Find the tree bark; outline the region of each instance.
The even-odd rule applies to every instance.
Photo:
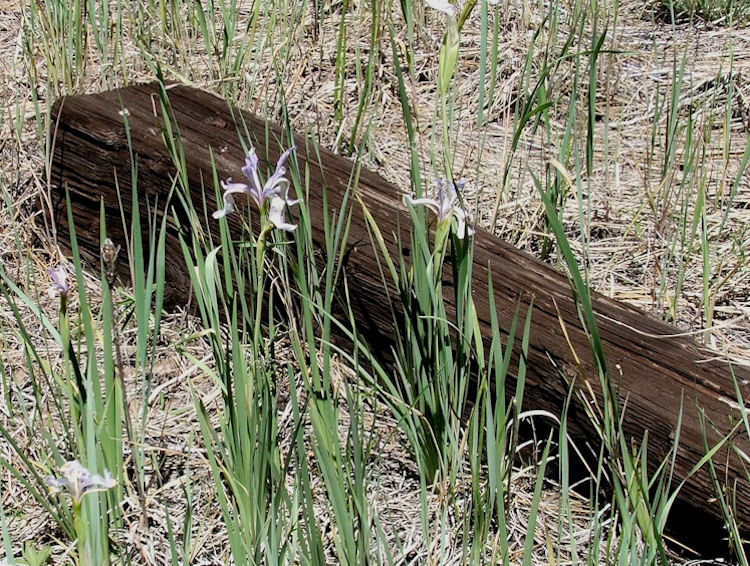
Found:
[[[638,446],[647,432],[649,468],[652,472],[672,446],[680,416],[679,446],[674,464],[675,486],[721,437],[729,433],[740,417],[735,384],[744,399],[750,399],[750,371],[733,366],[672,327],[620,302],[592,293],[597,322],[623,413],[623,429]],[[146,203],[164,203],[176,168],[165,144],[165,126],[156,85],[141,85],[93,95],[64,97],[52,109],[54,149],[51,171],[52,211],[62,244],[69,238],[64,193],[68,188],[79,245],[92,258],[98,258],[100,202],[104,205],[108,234],[116,243],[124,244],[121,213],[127,226],[134,206],[129,195],[133,161],[137,166],[137,183],[143,224],[147,226]],[[477,312],[486,343],[491,339],[487,276],[491,275],[495,302],[504,340],[518,304],[522,318],[529,304],[533,306],[524,407],[560,414],[572,381],[578,394],[567,413],[570,435],[580,444],[601,444],[581,399],[603,400],[585,330],[582,326],[567,277],[479,228],[475,234],[475,262],[473,280]],[[205,210],[205,225],[192,227],[218,237],[218,223],[209,216],[217,208],[211,163],[213,159],[219,179],[239,178],[244,155],[238,132],[249,132],[263,164],[274,164],[287,140],[279,126],[232,108],[219,98],[189,87],[178,86],[167,89],[173,131],[179,131],[192,199],[197,210]],[[309,197],[314,241],[323,246],[323,192],[333,210],[338,208],[351,181],[386,237],[393,258],[401,251],[391,236],[410,222],[397,188],[366,169],[358,170],[352,162],[322,149],[317,155],[300,135],[294,137],[299,170],[309,175]],[[389,352],[394,339],[393,320],[361,207],[353,205],[346,271],[359,330],[374,351]],[[750,524],[750,487],[742,461],[727,444],[715,456],[716,471],[730,501],[735,500],[738,520],[746,527]],[[191,289],[174,222],[168,221],[166,270],[168,285],[165,293],[169,302],[187,302]],[[678,498],[715,515],[720,514],[708,469],[704,467],[688,478]],[[742,426],[732,440],[737,447],[750,455],[750,443]],[[239,235],[239,220],[229,217],[230,228]],[[700,415],[706,416],[707,439],[703,434]],[[123,113],[129,123],[129,145]],[[514,391],[513,382],[505,390]]]

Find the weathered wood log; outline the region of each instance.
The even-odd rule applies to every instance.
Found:
[[[649,464],[652,470],[671,447],[681,411],[682,420],[675,466],[675,478],[685,478],[706,451],[699,412],[712,424],[705,442],[713,446],[739,419],[734,383],[729,364],[667,324],[656,320],[627,305],[594,293],[593,302],[598,324],[621,403],[625,404],[624,430],[638,444],[648,432]],[[121,211],[128,222],[133,208],[128,187],[132,172],[131,151],[136,162],[139,199],[164,199],[176,168],[163,140],[164,128],[156,85],[142,85],[94,95],[64,97],[52,109],[54,148],[51,176],[55,219],[63,242],[67,236],[64,188],[69,189],[79,244],[93,259],[98,255],[100,202],[104,204],[110,238],[123,243]],[[491,272],[496,308],[505,334],[520,299],[523,311],[534,299],[526,387],[526,406],[560,414],[571,380],[582,395],[602,399],[587,340],[566,276],[480,229],[475,234],[474,290],[478,315],[486,341],[491,338],[487,277]],[[243,124],[236,123],[241,114],[213,95],[180,85],[168,90],[172,122],[179,130],[193,200],[199,210],[204,198],[208,205],[207,225],[213,222],[209,213],[216,209],[211,162],[215,163],[219,178],[238,177],[244,154],[237,133],[248,131],[255,140],[262,163],[276,163],[281,145],[265,143],[266,138],[283,140],[282,128],[242,111]],[[381,279],[361,208],[354,206],[349,240],[351,244],[346,269],[360,332],[374,348],[389,349],[393,341],[392,314],[384,297]],[[329,206],[337,209],[353,176],[353,163],[327,151],[307,152],[304,138],[295,137],[299,167],[309,175],[313,239],[323,245],[322,192],[326,191]],[[398,189],[364,168],[357,176],[357,191],[386,236],[409,223]],[[729,447],[723,447],[715,457],[720,476],[737,503],[737,516],[746,529],[750,524],[750,488],[742,462]],[[187,301],[190,285],[175,229],[171,223],[167,243],[168,300]],[[718,515],[710,474],[705,468],[688,478],[679,498]],[[597,436],[580,400],[575,401],[567,414],[572,437],[584,443],[598,444]],[[732,368],[742,397],[750,400],[750,373],[743,367]],[[749,439],[739,434],[735,444],[750,455]],[[127,113],[131,140],[130,149],[122,114]],[[389,240],[391,254],[399,253],[395,241]],[[229,219],[232,230],[240,230],[237,219]],[[118,178],[121,190],[119,202],[114,180]],[[581,361],[577,365],[572,349]],[[209,230],[218,234],[218,225]]]

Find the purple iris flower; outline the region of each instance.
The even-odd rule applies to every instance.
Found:
[[[84,495],[89,492],[109,490],[118,483],[114,480],[109,472],[105,470],[104,475],[97,474],[93,474],[76,460],[71,460],[62,465],[60,469],[61,477],[57,478],[53,476],[49,476],[45,479],[45,483],[51,488],[51,493],[56,494],[66,489],[75,505],[79,505]]]
[[[243,193],[249,195],[256,204],[259,210],[263,210],[267,202],[275,197],[280,197],[282,190],[288,191],[290,181],[284,177],[286,170],[283,164],[295,149],[294,145],[280,155],[274,173],[267,179],[265,183],[261,183],[258,171],[259,162],[255,149],[251,148],[246,157],[242,172],[249,181],[249,184],[233,182],[230,178],[225,182],[221,180],[221,185],[224,191],[223,197],[224,207],[212,214],[214,218],[219,219],[236,210],[233,195]]]
[[[404,196],[404,202],[412,206],[423,205],[433,211],[437,217],[438,223],[449,221],[454,217],[457,219],[457,227],[456,234],[461,240],[467,235],[472,235],[475,231],[466,225],[467,214],[465,210],[460,206],[458,192],[465,185],[465,181],[461,180],[453,183],[445,179],[436,179],[435,182],[437,186],[437,194],[436,198],[430,198],[426,197],[418,198],[414,198],[410,195]]]
[[[55,268],[49,268],[48,272],[53,282],[53,286],[49,292],[55,292],[63,296],[67,296],[71,289],[71,287],[67,281],[67,273],[62,265],[59,265]]]

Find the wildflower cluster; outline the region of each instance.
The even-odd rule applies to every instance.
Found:
[[[214,218],[219,219],[236,210],[233,194],[247,194],[256,205],[262,216],[264,215],[271,226],[284,231],[292,231],[296,229],[296,225],[287,222],[285,214],[288,207],[298,204],[299,200],[289,198],[290,181],[285,177],[286,171],[284,163],[295,149],[293,145],[280,156],[274,173],[262,184],[258,171],[259,162],[255,149],[251,148],[245,159],[245,165],[241,170],[250,183],[233,182],[231,178],[220,182],[224,191],[223,198],[224,207],[212,214]]]

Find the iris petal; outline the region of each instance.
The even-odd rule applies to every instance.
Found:
[[[279,230],[288,231],[294,231],[298,227],[294,224],[291,224],[286,221],[285,214],[285,210],[288,204],[282,197],[276,196],[271,199],[268,218],[270,222]]]

